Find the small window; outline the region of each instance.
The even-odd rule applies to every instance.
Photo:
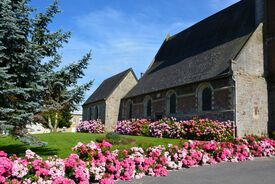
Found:
[[[93,116],[91,115],[93,115],[92,111],[92,107],[90,107],[89,110],[89,120],[91,120]]]
[[[151,116],[151,100],[150,98],[147,102],[146,107],[146,114],[147,116]]]
[[[169,113],[171,114],[175,114],[176,112],[176,94],[172,94],[171,96],[170,94],[169,101]]]
[[[202,94],[202,110],[204,111],[208,111],[212,110],[212,92],[211,88],[207,87],[208,88],[203,89]]]
[[[98,113],[99,115],[98,111],[98,107],[96,105],[95,110],[95,118],[93,119],[98,119]]]
[[[128,106],[128,118],[131,119],[132,119],[132,107],[133,105],[131,101]]]

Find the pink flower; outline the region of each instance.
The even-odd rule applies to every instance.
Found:
[[[5,151],[0,151],[0,157],[7,157],[7,153],[3,152]]]
[[[104,148],[111,148],[112,146],[110,143],[104,140],[103,141],[101,144],[101,147]]]

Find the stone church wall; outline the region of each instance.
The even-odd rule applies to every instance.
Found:
[[[132,118],[144,118],[157,119],[163,117],[176,117],[179,119],[189,119],[195,116],[199,116],[203,118],[208,118],[222,120],[233,120],[234,118],[233,98],[232,97],[234,89],[233,82],[231,77],[226,77],[218,79],[202,82],[203,83],[207,83],[211,85],[213,89],[212,98],[212,110],[205,112],[199,111],[198,104],[198,98],[197,90],[201,83],[196,83],[188,85],[181,86],[174,88],[135,97],[128,99],[124,99],[122,103],[122,119],[127,119],[127,111],[126,104],[130,99],[133,103],[133,109]],[[170,91],[174,91],[177,97],[176,104],[176,114],[167,114],[167,103],[166,96]],[[144,99],[149,96],[152,100],[152,116],[148,117],[144,117]]]
[[[129,72],[127,76],[123,79],[113,92],[108,98],[106,101],[106,107],[105,126],[105,131],[107,132],[112,131],[115,129],[115,125],[118,120],[120,108],[121,99],[137,84],[137,81],[135,77],[132,72]]]
[[[236,104],[236,114],[237,136],[243,136],[246,134],[257,134],[255,135],[267,134],[268,114],[268,98],[267,83],[264,74],[263,32],[263,28],[262,24],[260,24],[235,60],[236,61],[232,61],[232,66],[233,74],[235,81],[236,94],[235,98]]]
[[[97,102],[85,105],[83,108],[83,120],[92,120],[96,119],[95,114],[95,109],[97,106],[98,110],[98,119],[100,119],[104,124],[105,120],[105,113],[106,105],[104,101],[101,101]]]

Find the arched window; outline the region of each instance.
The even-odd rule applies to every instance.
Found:
[[[202,92],[202,110],[204,111],[208,111],[212,110],[212,91],[210,87],[206,87],[208,88],[204,88]]]
[[[212,109],[212,97],[213,89],[210,83],[201,83],[197,89],[198,105],[198,110],[201,111],[211,111]]]
[[[98,107],[96,105],[95,110],[95,118],[93,118],[97,120],[99,117],[98,118],[99,114]]]
[[[144,116],[146,117],[150,117],[152,114],[152,100],[150,96],[146,96],[144,100]]]
[[[175,114],[176,112],[176,94],[171,94],[169,98],[169,113],[171,114]]]
[[[127,105],[127,117],[128,119],[132,119],[132,113],[133,105],[132,101],[129,101]]]
[[[93,116],[91,115],[93,115],[92,112],[92,107],[90,107],[89,110],[89,118],[87,119],[91,120]]]
[[[177,100],[176,92],[173,90],[171,90],[167,92],[166,97],[166,111],[167,115],[176,114],[176,110]]]
[[[151,100],[150,98],[147,102],[146,109],[146,114],[147,116],[151,116]]]

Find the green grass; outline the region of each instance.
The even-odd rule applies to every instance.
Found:
[[[59,157],[64,158],[68,156],[72,152],[71,148],[79,142],[88,143],[95,140],[106,136],[103,134],[99,134],[77,133],[50,133],[48,134],[36,134],[35,136],[39,138],[40,140],[48,143],[48,145],[44,147],[37,147],[29,146],[25,145],[19,141],[11,137],[0,137],[0,149],[10,154],[16,154],[19,156],[23,156],[26,149],[30,149],[38,154],[44,158],[46,158],[49,156],[57,155]],[[136,146],[145,148],[156,145],[180,144],[181,140],[177,139],[157,138],[138,136],[124,136],[122,137],[134,139],[135,143],[124,145],[114,145],[111,149],[121,149],[119,150],[130,148]]]

